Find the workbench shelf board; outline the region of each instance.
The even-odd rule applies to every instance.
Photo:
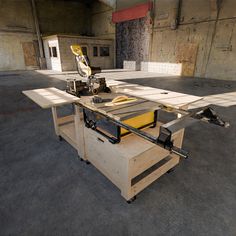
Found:
[[[162,148],[143,139],[134,134],[130,134],[122,138],[120,143],[116,144],[111,143],[99,133],[93,131],[92,129],[84,128],[85,151],[87,159],[101,172],[120,189],[122,196],[127,200],[129,200],[173,167],[179,163],[179,157]],[[137,183],[133,184],[132,181],[137,177],[158,163],[162,165],[155,169],[147,175],[141,178]],[[182,131],[176,133],[174,137],[174,144],[181,144],[182,136]],[[158,134],[159,130],[159,126],[155,128],[147,128],[146,131],[150,133],[154,133]],[[162,160],[168,157],[170,158],[162,164]]]
[[[62,125],[69,123],[74,122],[75,115],[74,117],[74,115],[70,115],[66,116],[58,117],[58,124],[59,126]]]
[[[70,144],[77,150],[78,146],[77,145],[76,135],[75,128],[75,123],[73,122],[69,122],[71,123],[61,124],[59,127],[59,136],[60,136],[64,139]]]

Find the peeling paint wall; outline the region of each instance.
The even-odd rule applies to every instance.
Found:
[[[123,62],[124,60],[131,61],[136,61],[137,63],[137,67],[140,68],[141,62],[142,61],[147,61],[149,56],[149,45],[150,37],[149,26],[148,21],[149,23],[149,17],[145,18],[123,22],[116,24],[116,64],[117,68],[123,68]]]

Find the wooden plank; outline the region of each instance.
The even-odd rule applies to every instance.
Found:
[[[66,123],[69,123],[74,122],[74,115],[70,115],[68,116],[60,117],[57,119],[58,125],[62,125]]]
[[[72,103],[77,101],[80,99],[79,98],[67,93],[66,92],[53,87],[49,88],[39,89],[23,91],[23,93],[41,107],[44,108],[50,108],[52,107],[59,106]]]
[[[35,50],[34,43],[32,42],[23,42],[22,45],[22,47],[24,55],[25,66],[38,66],[38,63]]]
[[[190,43],[184,42],[186,43],[180,43],[177,45],[176,54],[176,60],[177,62],[182,64],[182,75],[185,76],[194,76],[196,62],[197,58],[198,50],[198,45],[195,43]]]

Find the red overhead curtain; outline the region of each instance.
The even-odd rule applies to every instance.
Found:
[[[148,2],[143,4],[137,5],[136,6],[121,10],[117,11],[112,13],[112,19],[113,23],[118,23],[120,22],[132,20],[145,17],[150,10],[151,10],[153,5],[152,2],[153,1],[148,1]]]

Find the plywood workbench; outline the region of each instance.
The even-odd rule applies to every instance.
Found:
[[[150,142],[134,134],[130,134],[122,137],[120,142],[116,144],[112,144],[108,139],[91,129],[87,128],[84,123],[83,108],[85,108],[105,114],[116,120],[122,121],[132,114],[139,115],[141,110],[150,111],[158,110],[158,104],[186,109],[188,104],[201,99],[199,97],[146,87],[124,83],[119,81],[110,81],[109,84],[113,90],[113,94],[101,94],[105,98],[112,96],[117,96],[117,93],[127,94],[139,98],[132,104],[126,104],[125,106],[113,107],[107,107],[102,104],[96,104],[91,103],[91,97],[88,96],[79,98],[75,97],[55,88],[49,88],[38,90],[23,91],[23,93],[43,108],[47,108],[51,107],[52,111],[56,135],[63,138],[73,146],[78,152],[79,157],[83,160],[90,162],[120,189],[122,196],[128,201],[132,199],[141,191],[157,179],[179,163],[179,157],[165,149]],[[65,117],[58,117],[57,112],[57,107],[73,103],[75,113]],[[181,148],[184,134],[184,128],[173,134],[174,145]],[[158,136],[161,123],[158,121],[156,128],[146,128],[145,131],[153,135]]]

